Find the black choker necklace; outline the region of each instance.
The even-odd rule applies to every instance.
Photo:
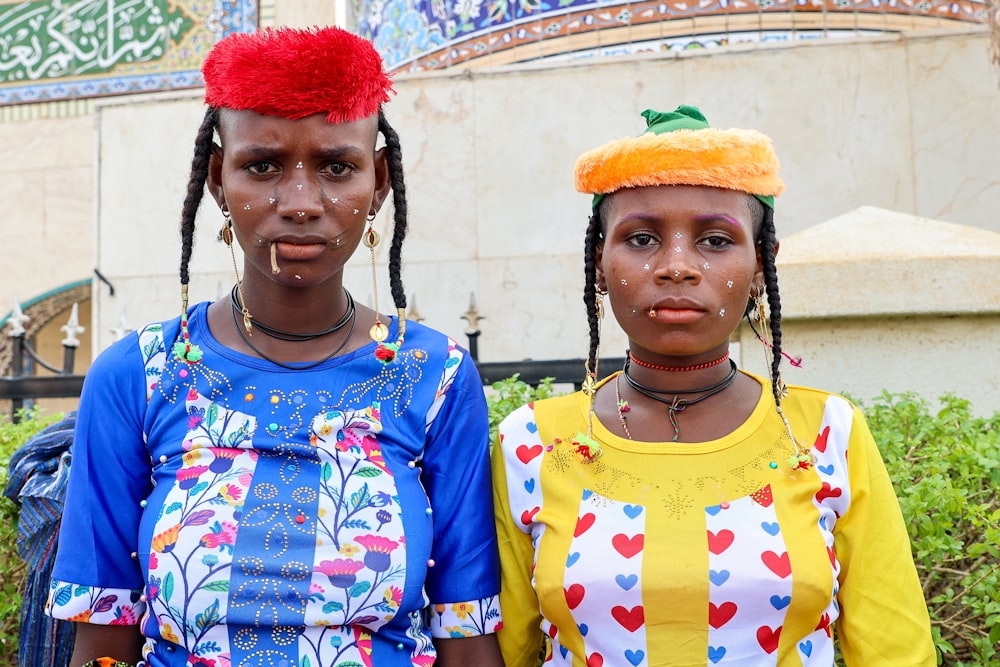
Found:
[[[345,288],[344,292],[347,298],[347,307],[341,318],[327,329],[314,333],[299,333],[286,331],[267,326],[249,316],[253,331],[257,330],[270,337],[277,339],[294,342],[301,342],[310,341],[337,331],[354,318],[356,307],[352,295]],[[238,286],[234,285],[231,294],[231,300],[234,313],[243,314],[243,309],[238,296]]]
[[[679,438],[679,425],[677,415],[687,407],[693,405],[721,392],[733,384],[737,376],[738,369],[736,364],[730,359],[730,371],[722,380],[707,387],[689,390],[659,390],[648,387],[636,381],[629,372],[629,359],[626,358],[622,374],[629,385],[638,392],[654,400],[666,405],[668,410],[668,418],[675,431],[672,441],[677,442]],[[702,394],[696,398],[691,399],[681,398],[681,395]],[[624,422],[621,405],[619,400],[619,418]],[[668,394],[672,398],[666,398]]]
[[[234,325],[240,336],[249,348],[262,358],[278,366],[291,370],[306,370],[317,366],[327,361],[337,355],[346,345],[351,338],[355,327],[356,319],[354,316],[356,311],[354,307],[349,307],[351,326],[342,342],[329,354],[325,357],[315,362],[310,362],[298,364],[288,364],[280,362],[268,356],[251,343],[242,326],[242,322],[238,319],[236,310],[232,310]]]

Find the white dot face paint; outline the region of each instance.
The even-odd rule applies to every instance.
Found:
[[[298,184],[296,187],[296,189],[300,191],[303,189],[303,185],[302,184]]]
[[[251,210],[251,206],[248,202],[247,204],[245,204],[243,208],[248,211]]]
[[[707,263],[705,263],[702,265],[704,270],[708,270],[710,269],[710,265]]]
[[[298,214],[299,217],[303,217],[305,216],[305,212],[301,211],[299,211]]]
[[[332,203],[336,204],[339,200],[335,197],[331,197],[330,199],[331,203]]]
[[[302,162],[298,162],[296,165],[296,169],[301,169],[303,168],[303,164]],[[300,276],[296,276],[297,279]]]
[[[268,202],[273,205],[276,204],[277,200],[275,197],[269,197]]]
[[[682,248],[678,246],[674,248],[674,250],[676,253],[680,253],[682,252]]]
[[[645,264],[643,268],[644,268],[645,271],[650,271],[650,266],[647,262],[647,264]]]
[[[675,277],[679,277],[680,276],[680,272],[679,270],[675,270],[674,275]]]
[[[675,235],[675,237],[679,239],[683,237],[683,234],[680,232],[676,232]]]
[[[297,274],[295,274],[294,277],[295,279],[300,280],[301,280],[301,275]]]
[[[724,308],[721,308],[719,312],[720,317],[724,316],[726,312]]]
[[[357,215],[359,212],[359,210],[355,208],[353,211],[354,215]]]
[[[627,280],[623,278],[622,280],[621,278],[621,283],[623,286],[627,286],[628,284]]]
[[[733,281],[727,281],[727,286],[728,288],[732,288],[733,286]]]

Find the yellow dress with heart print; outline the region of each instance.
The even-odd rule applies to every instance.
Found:
[[[495,505],[501,553],[503,626],[499,636],[507,667],[537,667],[540,655],[546,666],[601,667],[833,665],[835,633],[846,665],[912,667],[936,664],[929,619],[899,507],[881,457],[860,411],[841,396],[794,386],[781,404],[797,439],[816,459],[794,470],[788,461],[794,450],[766,387],[749,419],[726,437],[703,443],[637,442],[615,436],[594,416],[592,434],[600,451],[581,453],[571,440],[587,431],[589,400],[582,392],[523,406],[503,421],[493,455]]]

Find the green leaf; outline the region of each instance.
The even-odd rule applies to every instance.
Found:
[[[368,505],[371,499],[371,497],[367,483],[366,483],[356,492],[352,494],[350,498],[351,508],[356,509],[360,507],[364,507]]]
[[[361,468],[355,471],[354,475],[364,478],[370,478],[377,477],[383,474],[383,471],[376,467],[364,467],[366,468]]]
[[[164,599],[169,603],[173,593],[174,587],[174,578],[172,572],[168,572],[164,578],[162,586],[162,594]]]
[[[218,624],[220,620],[219,609],[219,601],[217,598],[204,611],[196,616],[195,622],[198,629],[203,630]]]
[[[229,580],[217,580],[208,583],[202,586],[201,590],[221,592],[228,592],[230,589]]]
[[[349,595],[353,598],[361,596],[371,588],[371,583],[366,581],[362,581],[353,585],[348,591]]]

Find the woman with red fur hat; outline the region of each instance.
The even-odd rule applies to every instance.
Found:
[[[501,601],[506,621],[498,636],[507,667],[536,667],[541,653],[546,665],[599,667],[784,666],[831,667],[835,662],[835,631],[845,665],[868,667],[929,667],[936,664],[929,619],[894,490],[861,411],[840,396],[781,382],[780,302],[775,261],[774,197],[783,189],[771,140],[755,130],[711,128],[697,107],[682,106],[667,114],[646,110],[647,132],[588,151],[576,162],[576,187],[595,196],[585,239],[585,295],[591,344],[582,391],[524,406],[503,421],[494,455],[496,511],[503,569]],[[604,296],[629,340],[625,368],[599,381],[597,353]],[[729,358],[729,339],[745,316],[759,336],[765,356],[770,354],[769,378],[741,372]]]
[[[147,326],[106,350],[90,369],[81,402],[68,495],[48,608],[50,615],[79,623],[72,664],[240,667],[502,665],[493,632],[501,625],[497,602],[499,578],[496,538],[491,521],[487,415],[480,378],[470,357],[448,337],[405,319],[405,296],[399,272],[407,209],[398,137],[380,110],[392,87],[371,44],[336,27],[312,30],[280,29],[227,37],[215,46],[204,64],[208,108],[198,136],[182,221],[182,313],[177,319]],[[229,299],[187,307],[187,286],[195,217],[206,185],[224,217],[220,240],[241,246],[244,258]],[[395,225],[389,255],[391,289],[398,315],[390,318],[373,309],[357,304],[343,285],[344,265],[362,241],[373,257],[380,235],[369,225],[392,189]]]

